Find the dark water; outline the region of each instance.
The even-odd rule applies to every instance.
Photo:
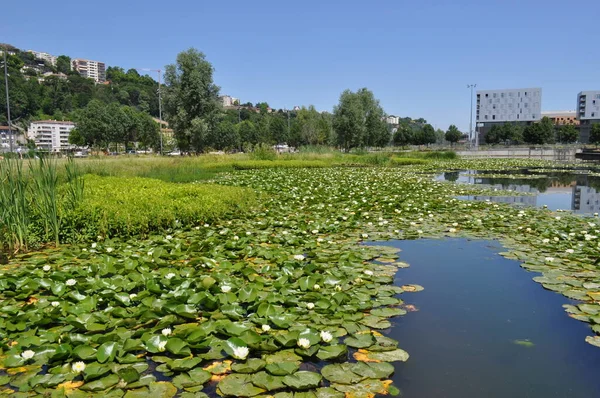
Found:
[[[537,274],[524,271],[516,261],[505,259],[496,253],[503,250],[497,242],[454,239],[446,240],[386,241],[385,245],[401,248],[400,259],[409,263],[410,268],[398,270],[396,284],[416,283],[424,286],[425,290],[417,293],[403,293],[402,298],[408,304],[414,304],[419,310],[395,319],[390,335],[410,354],[409,362],[397,364],[393,383],[402,390],[404,398],[459,398],[474,397],[501,398],[600,397],[600,349],[585,343],[584,338],[593,333],[587,324],[569,318],[561,306],[572,301],[558,294],[546,290],[530,279]],[[529,339],[535,346],[529,347],[515,344],[515,340]]]
[[[503,172],[507,177],[477,177],[482,174],[501,174],[497,171],[492,172],[472,170],[449,172],[438,175],[436,179],[442,181],[453,181],[459,183],[481,185],[492,189],[513,191],[533,194],[526,196],[491,196],[479,195],[461,196],[460,199],[479,200],[489,200],[495,202],[509,203],[537,207],[547,206],[550,210],[569,210],[581,214],[591,214],[600,212],[600,177],[588,175],[581,171],[575,170],[571,173],[558,172],[554,173],[543,172],[537,173],[534,168],[530,170],[515,170]],[[541,178],[508,178],[509,174],[527,174]]]

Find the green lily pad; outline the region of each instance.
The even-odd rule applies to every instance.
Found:
[[[257,372],[262,369],[266,366],[266,361],[256,358],[249,358],[246,362],[238,363],[234,363],[232,366],[232,370],[237,373],[253,373]]]
[[[268,391],[271,391],[284,388],[287,386],[283,382],[284,376],[275,376],[263,371],[251,375],[251,379],[253,384]]]
[[[347,349],[345,345],[341,344],[340,345],[336,345],[320,347],[316,355],[319,359],[324,360],[328,360],[340,357],[347,354]]]
[[[86,391],[102,391],[117,384],[120,380],[119,376],[115,374],[110,375],[105,377],[97,380],[86,383],[80,387],[81,390]]]
[[[322,378],[320,374],[318,373],[307,371],[299,371],[291,375],[288,375],[283,378],[283,383],[289,387],[295,390],[302,390],[306,389],[315,388],[319,385]]]
[[[251,376],[246,374],[230,374],[221,380],[218,385],[218,389],[224,396],[241,397],[252,397],[265,392],[265,389],[257,387],[253,384]]]

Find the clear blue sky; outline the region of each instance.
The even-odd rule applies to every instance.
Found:
[[[174,61],[179,51],[192,47],[204,52],[215,68],[215,81],[224,93],[252,102],[267,101],[271,106],[279,108],[313,104],[320,110],[331,110],[343,90],[367,87],[373,91],[387,113],[415,118],[424,117],[435,126],[445,129],[452,123],[467,131],[469,120],[469,93],[466,83],[477,83],[481,89],[543,87],[543,110],[574,110],[577,92],[587,89],[600,89],[600,0],[582,0],[574,2],[546,0],[367,1],[363,0],[245,1],[161,1],[105,0],[97,2],[63,0],[55,2],[37,0],[32,2],[8,1],[3,3],[0,40],[22,48],[103,61],[111,66],[161,68]]]

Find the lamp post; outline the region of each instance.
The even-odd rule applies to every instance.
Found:
[[[7,60],[6,56],[8,49],[4,47],[3,55],[4,61],[4,70],[5,84],[6,98],[7,116],[8,132],[8,136],[10,148],[10,152],[13,153],[13,141],[11,125],[11,116],[10,111],[9,94],[8,77],[7,64]]]
[[[471,144],[471,142],[473,131],[472,125],[473,121],[473,89],[478,85],[474,84],[468,84],[466,88],[470,88],[471,102],[470,109],[469,140]],[[478,148],[478,134],[476,134],[475,139],[475,146],[477,150]]]
[[[137,70],[157,72],[158,74],[158,91],[159,113],[159,118],[160,124],[159,128],[160,142],[160,153],[162,156],[163,150],[163,136],[162,129],[163,125],[162,116],[162,111],[161,88],[161,70],[159,69],[140,68],[136,68]]]

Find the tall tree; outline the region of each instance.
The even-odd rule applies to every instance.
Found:
[[[572,125],[561,125],[557,130],[557,141],[561,143],[573,143],[577,141],[579,137],[579,134],[576,128]]]
[[[183,151],[203,152],[207,144],[206,138],[209,132],[215,128],[218,121],[218,117],[221,107],[218,101],[219,87],[213,83],[213,67],[206,59],[205,55],[195,49],[190,49],[178,54],[176,64],[167,65],[165,73],[164,108],[167,120],[173,130],[179,149]]]
[[[68,74],[71,72],[71,58],[65,55],[61,55],[57,57],[56,67],[57,71],[61,73]]]
[[[597,146],[600,144],[600,124],[597,123],[592,125],[589,138],[589,143],[594,144]]]
[[[523,138],[526,143],[539,145],[543,144],[550,143],[554,140],[554,125],[548,117],[544,117],[539,123],[534,123],[526,127],[523,132]]]
[[[455,125],[450,125],[448,129],[445,134],[445,137],[446,141],[450,142],[452,147],[456,142],[458,142],[459,141],[462,135],[462,134],[459,130]]]
[[[423,126],[423,133],[422,131],[423,136],[423,140],[422,144],[427,145],[432,144],[436,142],[436,137],[434,127],[429,124],[425,124],[425,126]]]

